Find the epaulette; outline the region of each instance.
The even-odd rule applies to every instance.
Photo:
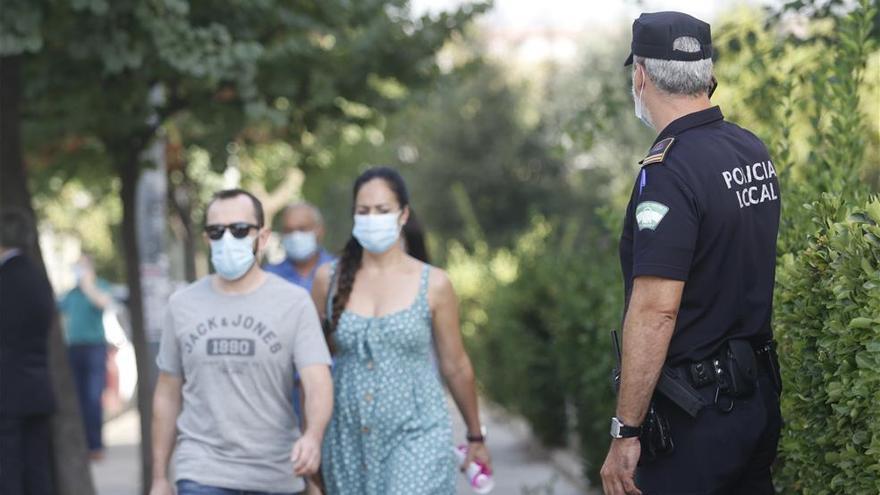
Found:
[[[673,137],[669,137],[657,142],[650,150],[647,156],[638,163],[641,165],[648,165],[663,162],[667,153],[676,139]]]

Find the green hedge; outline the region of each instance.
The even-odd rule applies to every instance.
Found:
[[[880,494],[880,224],[880,202],[876,199],[850,214],[846,221],[830,222],[824,219],[841,217],[842,209],[840,198],[828,196],[812,206],[818,231],[810,236],[809,246],[798,256],[786,255],[779,270],[776,324],[785,381],[783,412],[787,424],[781,444],[783,462],[778,485],[789,487],[786,493],[812,494]]]
[[[584,457],[585,474],[592,480],[598,480],[598,471],[608,447],[608,419],[613,413],[614,403],[610,374],[613,364],[609,333],[620,325],[623,293],[614,244],[607,240],[576,250],[560,248],[559,236],[551,224],[539,219],[513,250],[489,254],[484,251],[469,255],[460,249],[452,249],[450,271],[462,298],[466,341],[485,395],[527,419],[536,435],[548,446],[577,446]],[[587,259],[608,261],[600,264],[587,263]]]
[[[861,88],[878,82],[875,77],[865,79],[867,57],[877,45],[871,34],[877,3],[864,1],[840,22],[833,36],[833,56],[824,59],[811,76],[802,78],[802,83],[814,95],[806,102],[811,109],[810,154],[801,162],[785,164],[779,177],[785,176],[783,222],[781,231],[774,320],[784,380],[782,403],[785,421],[776,480],[784,494],[880,494],[880,226],[880,201],[866,199],[871,188],[863,178],[871,167],[877,167],[876,153],[867,153],[876,143],[877,108],[870,117],[862,113]],[[791,148],[794,142],[779,141],[781,150]]]

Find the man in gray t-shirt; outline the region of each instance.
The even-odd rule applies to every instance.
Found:
[[[324,430],[332,412],[332,383],[329,372],[330,357],[316,310],[307,292],[261,270],[257,258],[268,237],[259,200],[242,190],[219,192],[207,207],[205,229],[211,243],[212,262],[218,274],[204,278],[175,294],[170,300],[157,363],[160,371],[155,394],[152,444],[154,459],[152,495],[172,495],[167,469],[172,451],[178,495],[197,493],[207,488],[273,493],[298,493],[306,487],[301,477],[317,473]],[[291,403],[294,369],[299,372],[305,396],[305,432],[300,433]]]

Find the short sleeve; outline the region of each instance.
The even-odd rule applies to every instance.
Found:
[[[633,241],[633,278],[640,276],[654,276],[684,281],[688,279],[699,228],[699,220],[700,216],[697,203],[691,189],[677,174],[664,164],[645,167],[641,172],[634,202],[632,229]]]
[[[308,366],[317,364],[330,365],[332,361],[316,309],[310,298],[307,298],[301,306],[298,316],[295,320],[295,327],[293,335],[292,351],[295,366],[298,370]]]
[[[57,303],[57,307],[59,311],[64,312],[69,311],[70,302],[70,292],[63,295]]]
[[[176,333],[173,320],[173,314],[170,305],[167,310],[163,327],[159,350],[156,361],[157,367],[162,371],[169,374],[181,377],[183,373],[179,342]]]

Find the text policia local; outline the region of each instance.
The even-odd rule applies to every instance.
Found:
[[[738,167],[731,170],[722,172],[722,176],[728,189],[734,191],[737,197],[740,208],[744,208],[765,202],[778,200],[775,181],[770,180],[777,175],[772,162],[766,161]]]

